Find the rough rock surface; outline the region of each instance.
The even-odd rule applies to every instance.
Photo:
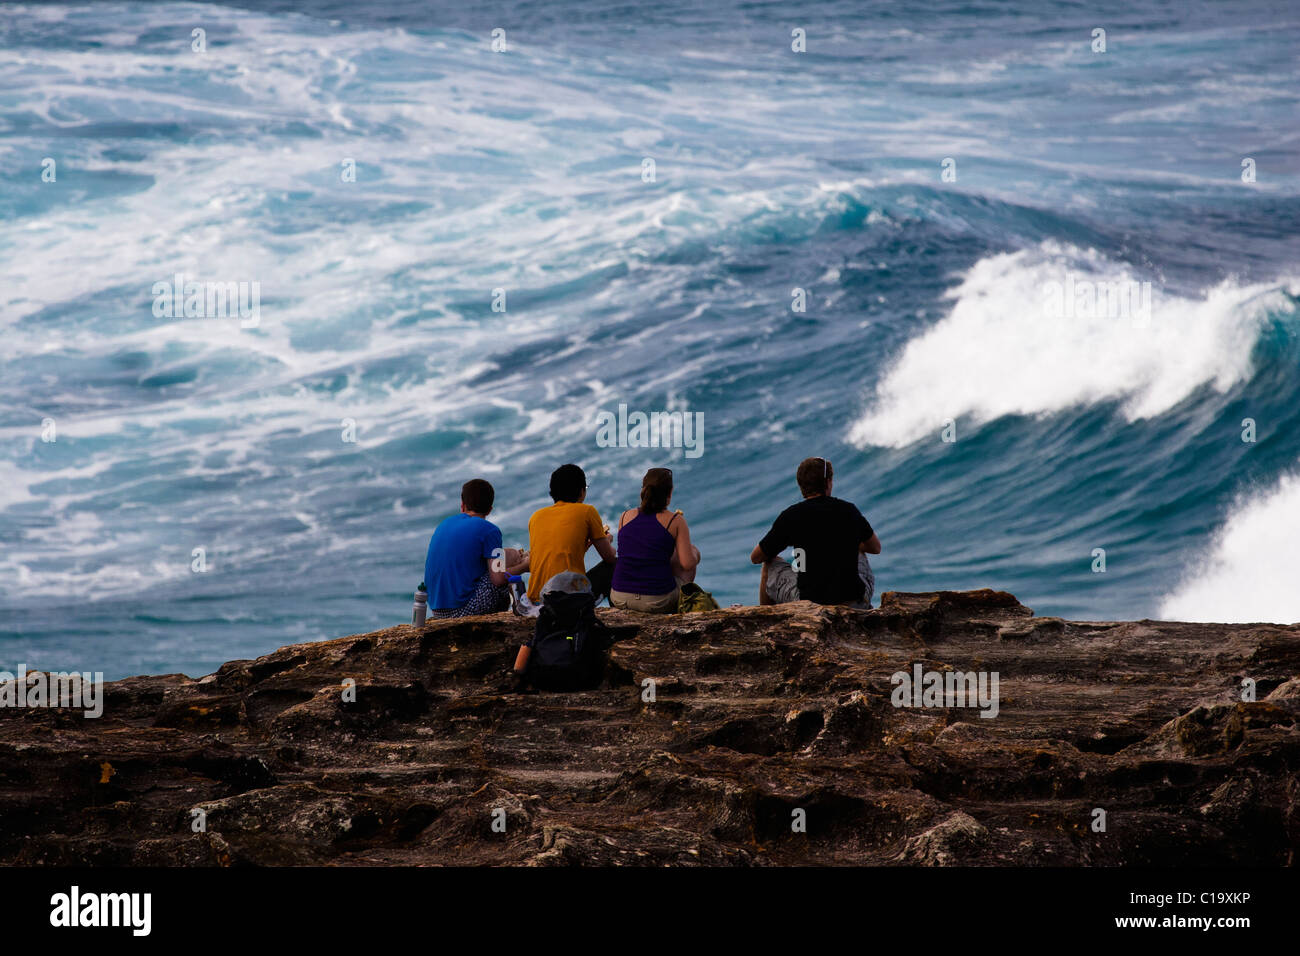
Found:
[[[199,681],[177,675],[136,677],[108,684],[102,719],[60,710],[0,710],[0,861],[13,864],[969,864],[1292,864],[1300,836],[1300,626],[1074,622],[1036,617],[1006,592],[977,591],[885,595],[880,609],[868,612],[803,604],[664,617],[601,611],[619,635],[602,688],[577,694],[515,693],[503,675],[530,625],[507,614],[410,626],[279,650],[255,661],[234,661]],[[970,707],[893,707],[891,675],[916,663],[928,670],[998,671],[1001,709],[989,720]],[[1242,679],[1255,680],[1257,700],[1241,701]],[[348,678],[356,681],[355,702],[343,700]],[[1097,809],[1105,810],[1105,832],[1094,830]]]

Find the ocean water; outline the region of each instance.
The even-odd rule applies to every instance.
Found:
[[[704,557],[698,580],[724,604],[755,601],[757,576],[747,554],[781,508],[796,501],[795,465],[812,454],[834,462],[837,494],[857,503],[881,535],[877,590],[1007,588],[1039,613],[1089,619],[1300,620],[1300,10],[1286,3],[925,3],[658,3],[320,2],[15,4],[0,5],[0,667],[206,674],[225,660],[406,621],[429,535],[472,475],[493,481],[506,543],[522,544],[553,467],[574,460],[588,471],[590,501],[609,517],[635,502],[644,469],[667,464]],[[618,408],[702,414],[702,450],[599,446],[595,416]],[[186,280],[257,283],[258,317],[159,315],[157,284]],[[1077,292],[1091,282],[1135,293],[1095,308]]]

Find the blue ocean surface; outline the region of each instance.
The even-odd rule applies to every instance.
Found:
[[[249,2],[0,5],[0,667],[204,675],[227,660],[407,621],[429,536],[470,476],[492,480],[506,545],[526,545],[527,516],[546,503],[549,471],[570,460],[587,469],[590,500],[608,519],[635,503],[644,470],[668,465],[703,559],[697,580],[725,605],[757,600],[750,549],[797,492],[793,471],[807,455],[832,460],[836,494],[857,503],[880,534],[876,590],[1008,589],[1039,613],[1087,619],[1300,621],[1300,9],[1284,3],[740,2]],[[702,415],[699,448],[601,447],[595,421],[618,408]],[[257,320],[166,308],[175,278],[257,287]],[[1125,313],[1073,295],[1082,288],[1140,290]],[[1073,292],[1054,312],[1051,289]]]

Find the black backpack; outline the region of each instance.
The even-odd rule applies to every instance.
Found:
[[[567,691],[593,688],[603,680],[607,651],[613,642],[609,628],[595,616],[595,597],[588,593],[571,593],[555,591],[546,594],[536,625],[526,670],[526,679],[536,687],[546,690]]]

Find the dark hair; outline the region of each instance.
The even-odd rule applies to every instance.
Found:
[[[833,468],[828,460],[813,456],[802,461],[798,467],[796,475],[796,479],[802,494],[806,497],[826,493],[827,486],[834,475]]]
[[[485,515],[491,512],[494,502],[495,495],[493,486],[487,480],[475,478],[468,481],[461,488],[461,501],[466,510],[480,514]]]
[[[672,471],[666,468],[651,468],[645,474],[640,494],[640,508],[643,512],[652,513],[659,513],[666,509],[673,489],[673,482]]]
[[[549,488],[550,494],[554,501],[579,502],[587,486],[585,474],[581,468],[575,464],[569,463],[559,467],[551,474]]]

